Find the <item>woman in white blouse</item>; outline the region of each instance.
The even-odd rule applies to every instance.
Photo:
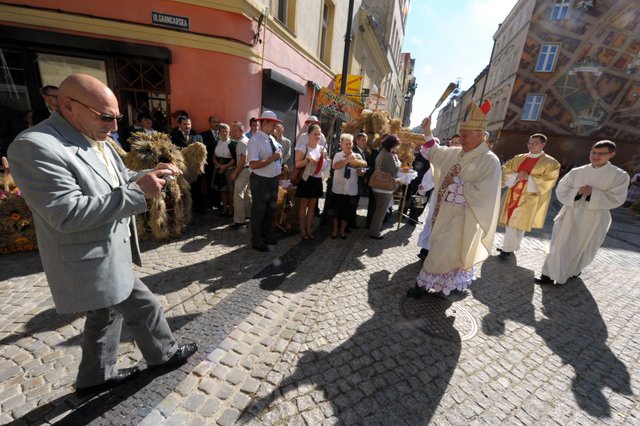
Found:
[[[235,152],[235,143],[229,137],[229,133],[230,127],[225,123],[219,123],[219,140],[215,146],[214,153],[212,160],[214,165],[213,184],[214,189],[220,192],[223,209],[221,215],[231,217],[233,214],[233,181],[231,177],[235,164],[234,156]]]
[[[315,124],[310,124],[308,130],[308,142],[306,146],[296,147],[295,160],[296,167],[303,168],[302,175],[296,189],[296,196],[299,200],[300,207],[299,214],[299,219],[301,235],[303,239],[311,239],[313,238],[311,229],[315,211],[315,207],[319,198],[323,196],[322,173],[329,165],[326,156],[326,152],[323,146],[319,144],[321,136],[321,130],[319,125]]]
[[[358,193],[358,176],[364,174],[364,170],[360,168],[355,168],[349,163],[354,163],[354,159],[364,161],[360,155],[352,151],[353,143],[353,135],[344,133],[340,137],[340,143],[341,151],[336,153],[333,159],[332,165],[334,172],[331,191],[334,193],[334,214],[331,237],[336,238],[339,231],[341,239],[346,239],[346,230],[351,211],[358,207],[355,204]]]

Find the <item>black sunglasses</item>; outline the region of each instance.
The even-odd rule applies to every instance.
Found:
[[[76,99],[70,97],[69,99],[83,106],[95,114],[97,118],[101,121],[110,123],[111,122],[115,120],[118,121],[122,119],[124,115],[120,114],[116,115],[101,113],[100,112],[85,104]]]

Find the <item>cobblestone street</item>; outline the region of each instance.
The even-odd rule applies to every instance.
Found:
[[[270,253],[259,253],[247,246],[248,229],[232,230],[219,217],[200,217],[183,237],[164,243],[142,242],[144,266],[136,272],[161,300],[178,340],[197,342],[199,350],[184,367],[159,377],[145,372],[131,382],[93,398],[77,398],[73,386],[80,355],[79,341],[84,319],[78,315],[57,315],[36,252],[0,256],[0,424],[234,425],[405,424],[409,425],[524,424],[565,425],[640,424],[640,308],[640,218],[625,209],[616,209],[611,231],[593,264],[564,286],[538,286],[533,283],[541,268],[550,237],[552,210],[544,230],[526,235],[521,251],[503,262],[494,255],[478,267],[479,277],[467,293],[444,298],[408,299],[405,294],[421,268],[416,242],[420,228],[387,226],[384,240],[371,240],[364,229],[354,230],[346,240],[328,238],[328,230],[319,227],[313,240],[302,241],[297,234],[282,237]],[[145,362],[124,330],[121,346],[121,367]],[[493,247],[501,247],[502,228]]]

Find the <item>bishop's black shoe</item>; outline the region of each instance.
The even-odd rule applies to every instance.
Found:
[[[417,256],[422,260],[426,259],[429,253],[429,250],[422,248],[421,249],[418,255]]]
[[[501,249],[499,249],[500,254],[497,256],[502,260],[506,260],[512,253],[513,252],[508,252],[504,251]]]
[[[421,287],[416,283],[414,287],[410,288],[407,292],[407,296],[412,298],[416,298],[416,299],[426,295],[429,293],[425,288]]]

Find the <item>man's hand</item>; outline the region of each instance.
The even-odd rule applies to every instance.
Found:
[[[425,135],[431,135],[431,116],[430,116],[422,120],[422,122],[421,125]]]
[[[454,183],[454,177],[452,176],[447,176],[444,181],[445,185],[448,186]]]
[[[276,150],[271,157],[272,162],[273,161],[276,161],[282,158],[283,154],[281,150]]]
[[[231,180],[234,181],[237,179],[238,174],[239,173],[235,172],[231,174],[230,177]]]
[[[578,194],[584,195],[588,196],[592,194],[592,187],[587,185],[583,185],[579,187]]]
[[[520,180],[527,180],[529,175],[528,174],[528,173],[524,171],[520,171],[519,170],[517,179]]]
[[[167,175],[172,175],[170,168],[161,168],[159,169],[155,169],[144,175],[136,182],[139,186],[147,199],[152,198],[157,196],[161,193],[162,189],[167,182],[162,178]]]
[[[169,170],[172,175],[178,177],[176,176],[180,176],[183,174],[181,170],[175,165],[172,163],[158,163],[153,170]],[[167,174],[166,172],[163,174]]]

